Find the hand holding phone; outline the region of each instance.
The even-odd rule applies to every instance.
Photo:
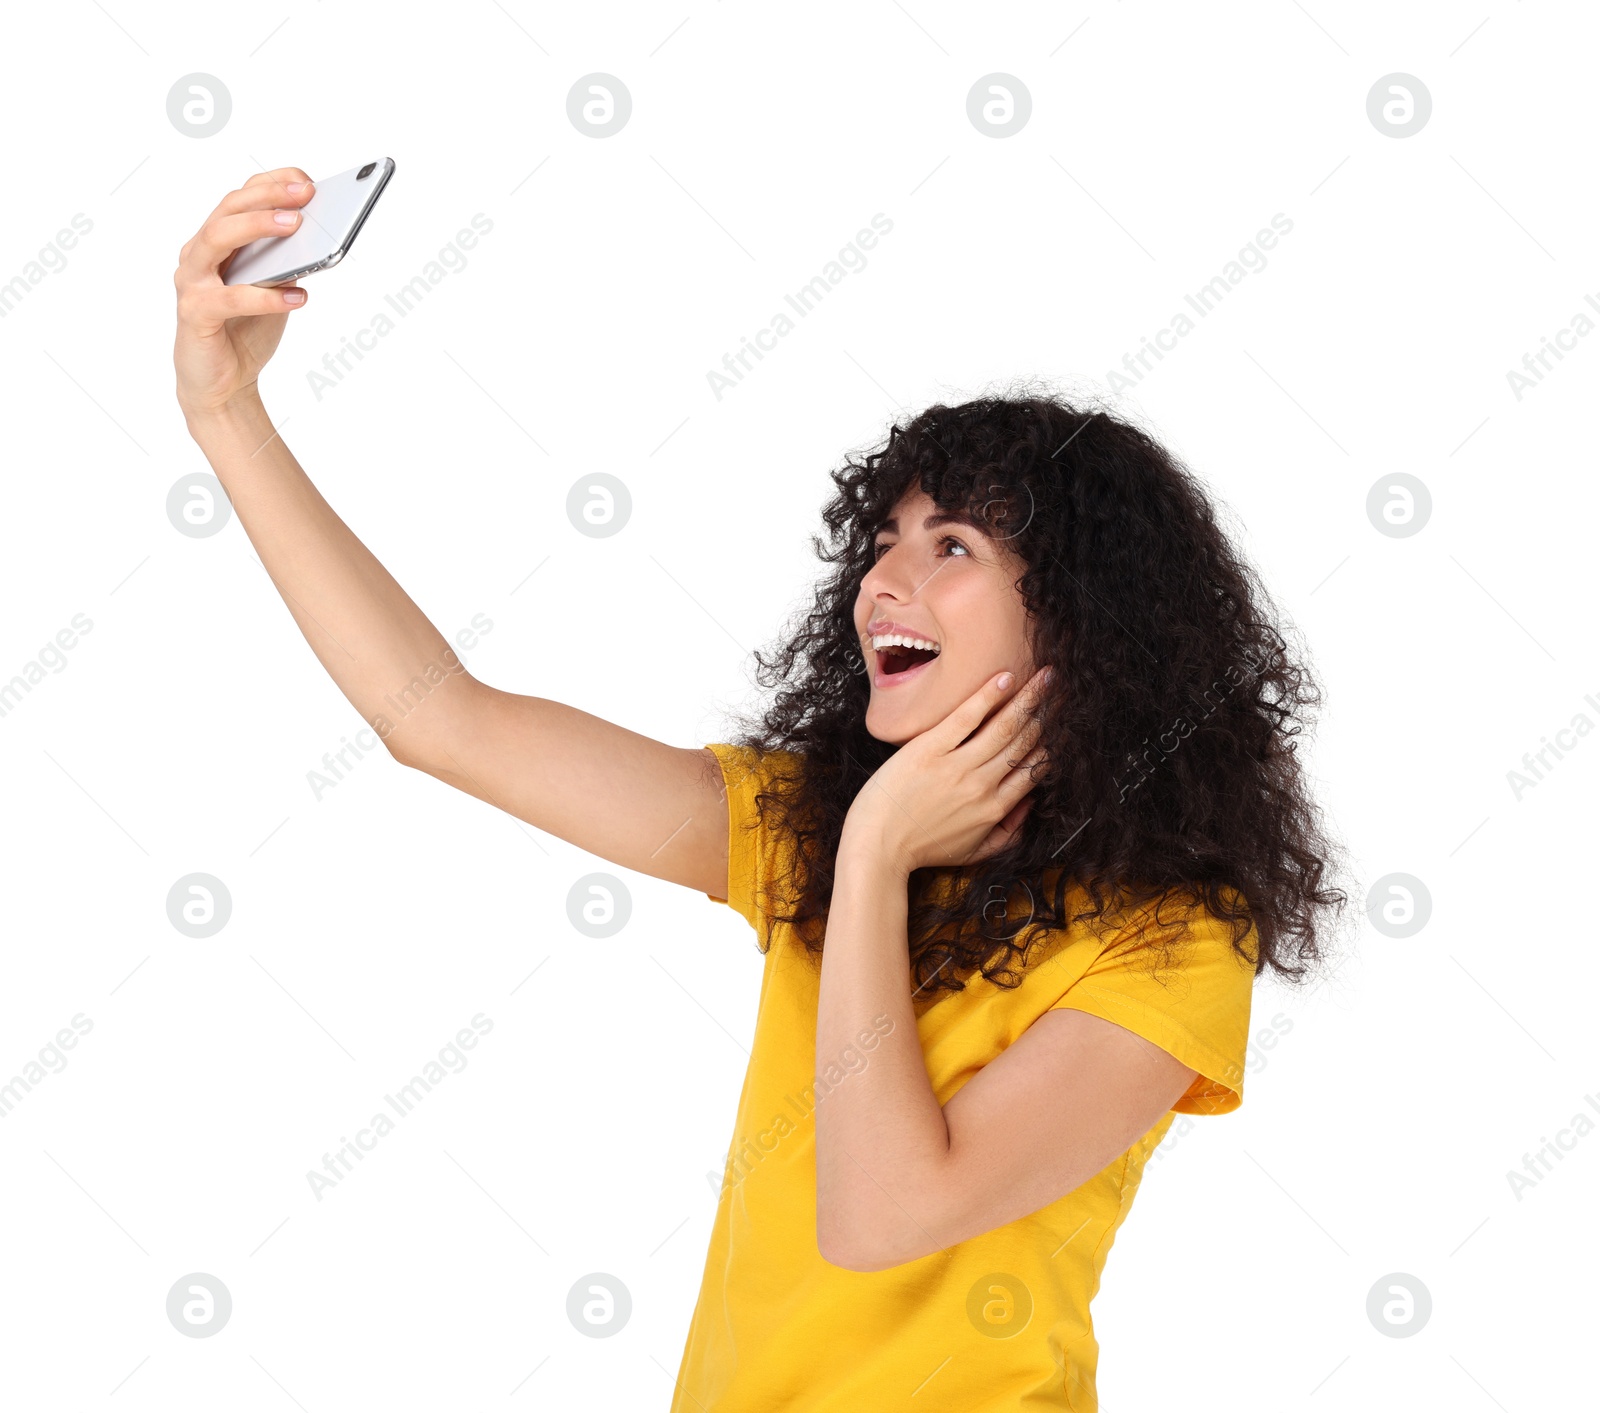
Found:
[[[291,233],[262,237],[239,248],[221,275],[223,285],[280,286],[333,266],[344,258],[395,170],[395,161],[386,157],[315,182],[314,194],[300,211],[301,219]]]
[[[306,307],[307,292],[292,285],[269,288],[224,285],[218,271],[246,244],[301,225],[301,210],[316,197],[308,172],[294,166],[250,175],[239,189],[227,192],[191,238],[181,248],[173,278],[177,299],[177,325],[174,352],[177,398],[189,422],[260,408],[259,375],[277,348],[290,312]]]

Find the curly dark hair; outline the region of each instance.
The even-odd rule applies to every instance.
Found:
[[[961,990],[975,970],[1003,987],[1018,984],[1031,942],[1053,930],[1146,906],[1167,943],[1187,935],[1187,907],[1174,925],[1159,916],[1167,899],[1197,905],[1231,925],[1234,949],[1255,966],[1299,984],[1326,958],[1318,910],[1349,901],[1324,881],[1339,847],[1325,833],[1295,751],[1304,712],[1322,701],[1309,669],[1294,657],[1264,588],[1227,539],[1208,495],[1184,466],[1146,432],[1102,410],[1038,391],[928,407],[868,454],[847,456],[823,515],[831,545],[810,537],[817,556],[834,567],[773,657],[757,652],[757,682],[777,691],[761,716],[747,716],[739,745],[803,756],[803,769],[774,777],[756,804],[796,844],[788,912],[772,907],[767,922],[789,922],[810,952],[820,954],[842,824],[861,787],[898,746],[876,740],[864,726],[870,688],[852,610],[873,560],[875,530],[914,483],[944,511],[970,515],[986,533],[1005,540],[1027,566],[1016,584],[1029,611],[1034,660],[1055,670],[1038,713],[1049,758],[1034,767],[1033,805],[1016,840],[994,856],[960,868],[917,869],[910,878],[908,937],[917,994]]]

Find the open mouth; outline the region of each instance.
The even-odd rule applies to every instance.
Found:
[[[919,668],[934,660],[939,654],[936,650],[915,648],[897,643],[877,650],[877,657],[880,672],[885,676],[894,676]]]

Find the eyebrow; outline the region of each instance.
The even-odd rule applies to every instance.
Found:
[[[928,531],[941,525],[954,523],[966,525],[983,534],[988,533],[975,518],[968,514],[957,512],[948,513],[938,512],[924,519],[923,528]],[[882,532],[899,533],[897,518],[891,517],[880,522],[873,532],[874,536]]]

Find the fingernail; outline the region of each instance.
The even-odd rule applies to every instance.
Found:
[[[287,210],[275,211],[274,219],[276,223],[286,226],[295,225],[299,218],[299,212]]]
[[[292,182],[287,184],[287,191],[291,194],[297,195],[310,186],[310,182]]]
[[[294,306],[302,304],[305,300],[306,296],[304,291],[299,289],[290,289],[283,292],[284,303]]]
[[[1043,669],[1042,684],[1047,684],[1053,679],[1054,673],[1053,668],[1047,667]]]
[[[1013,680],[1013,676],[1009,671],[1001,674],[996,683],[998,689],[1002,691],[1007,690],[1012,684]]]

